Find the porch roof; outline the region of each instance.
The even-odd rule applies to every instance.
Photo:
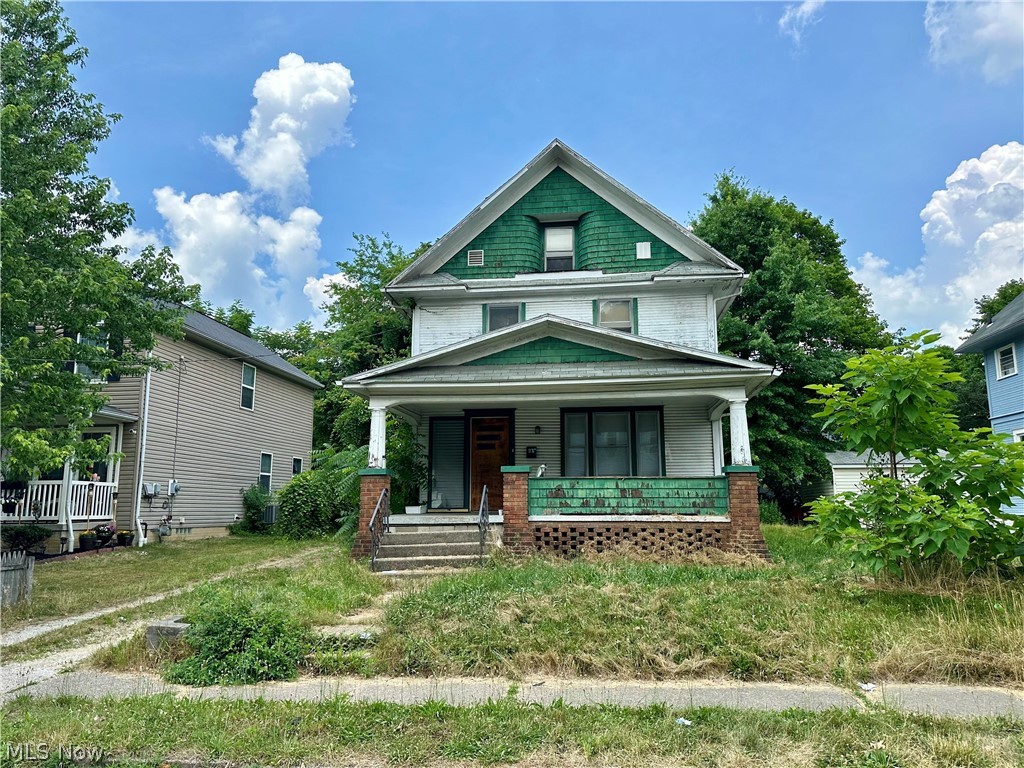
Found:
[[[116,422],[128,423],[132,423],[139,420],[139,416],[109,405],[103,405],[94,413],[94,417]]]
[[[346,388],[368,396],[371,392],[408,394],[443,389],[453,394],[512,388],[519,390],[543,388],[550,392],[585,391],[638,386],[684,388],[689,386],[742,387],[749,397],[772,380],[775,374],[770,366],[717,353],[668,343],[550,315],[546,315],[350,377],[341,382]],[[547,338],[569,343],[569,347],[601,353],[569,359],[543,361],[520,358],[510,365],[508,351],[527,349],[530,344]]]

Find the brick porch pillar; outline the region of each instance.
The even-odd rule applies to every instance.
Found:
[[[371,542],[369,526],[371,517],[379,499],[382,491],[391,487],[391,470],[384,468],[368,468],[359,470],[360,484],[359,519],[357,532],[351,555],[358,557],[369,557],[371,553]]]
[[[758,466],[732,465],[723,468],[728,480],[729,515],[731,520],[730,548],[735,552],[754,554],[767,558],[768,553],[760,526],[758,496]]]
[[[512,551],[521,554],[529,553],[534,548],[532,533],[529,522],[528,482],[530,467],[526,465],[501,466],[503,477],[503,544]]]

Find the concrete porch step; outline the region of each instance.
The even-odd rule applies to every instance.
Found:
[[[404,531],[396,531],[385,533],[382,542],[382,546],[431,544],[452,544],[479,543],[479,528],[459,530],[445,530],[447,529],[408,532]]]
[[[398,558],[428,556],[469,555],[479,555],[480,546],[478,537],[476,541],[458,541],[438,540],[422,543],[398,544],[387,542],[383,543],[378,551],[378,560],[382,558]]]
[[[373,565],[373,569],[378,572],[416,570],[431,568],[453,568],[474,566],[479,563],[479,554],[468,555],[460,554],[459,555],[425,556],[377,558]]]

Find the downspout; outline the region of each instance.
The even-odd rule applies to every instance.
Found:
[[[141,507],[148,428],[148,415],[150,399],[152,368],[148,368],[144,385],[143,408],[140,440],[139,445],[139,456],[137,468],[134,511],[135,537],[139,547],[145,546],[141,517]],[[147,359],[151,356],[151,352],[147,352]]]

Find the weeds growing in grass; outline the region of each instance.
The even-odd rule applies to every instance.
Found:
[[[169,682],[192,685],[239,684],[295,678],[301,658],[308,654],[312,645],[312,636],[308,629],[289,615],[283,606],[256,602],[253,597],[240,590],[218,585],[198,590],[198,604],[185,618],[191,624],[184,634],[185,643],[194,652],[168,666],[164,675]]]
[[[82,699],[16,700],[2,710],[5,739],[15,743],[61,742],[102,746],[118,764],[137,762],[149,765],[186,758],[194,762],[274,765],[386,763],[411,766],[428,765],[507,764],[577,766],[748,768],[767,766],[861,768],[900,766],[904,768],[1013,768],[1024,760],[1021,722],[998,719],[955,720],[914,716],[891,711],[761,712],[708,708],[677,711],[660,705],[639,709],[526,705],[508,698],[468,708],[433,702],[409,706],[333,699],[317,702],[192,700],[158,696],[93,701]],[[685,728],[675,721],[683,715],[694,724]]]
[[[654,562],[608,553],[568,561],[539,557],[519,561],[497,560],[485,569],[444,577],[390,603],[386,610],[386,630],[374,652],[382,668],[396,674],[525,676],[533,673],[656,679],[727,676],[748,680],[824,681],[845,684],[871,679],[926,680],[1024,685],[1024,610],[1024,584],[981,579],[965,582],[958,594],[932,594],[889,582],[879,583],[832,560],[830,549],[811,544],[809,531],[768,526],[767,531],[776,564],[769,567],[738,567],[731,561]]]

